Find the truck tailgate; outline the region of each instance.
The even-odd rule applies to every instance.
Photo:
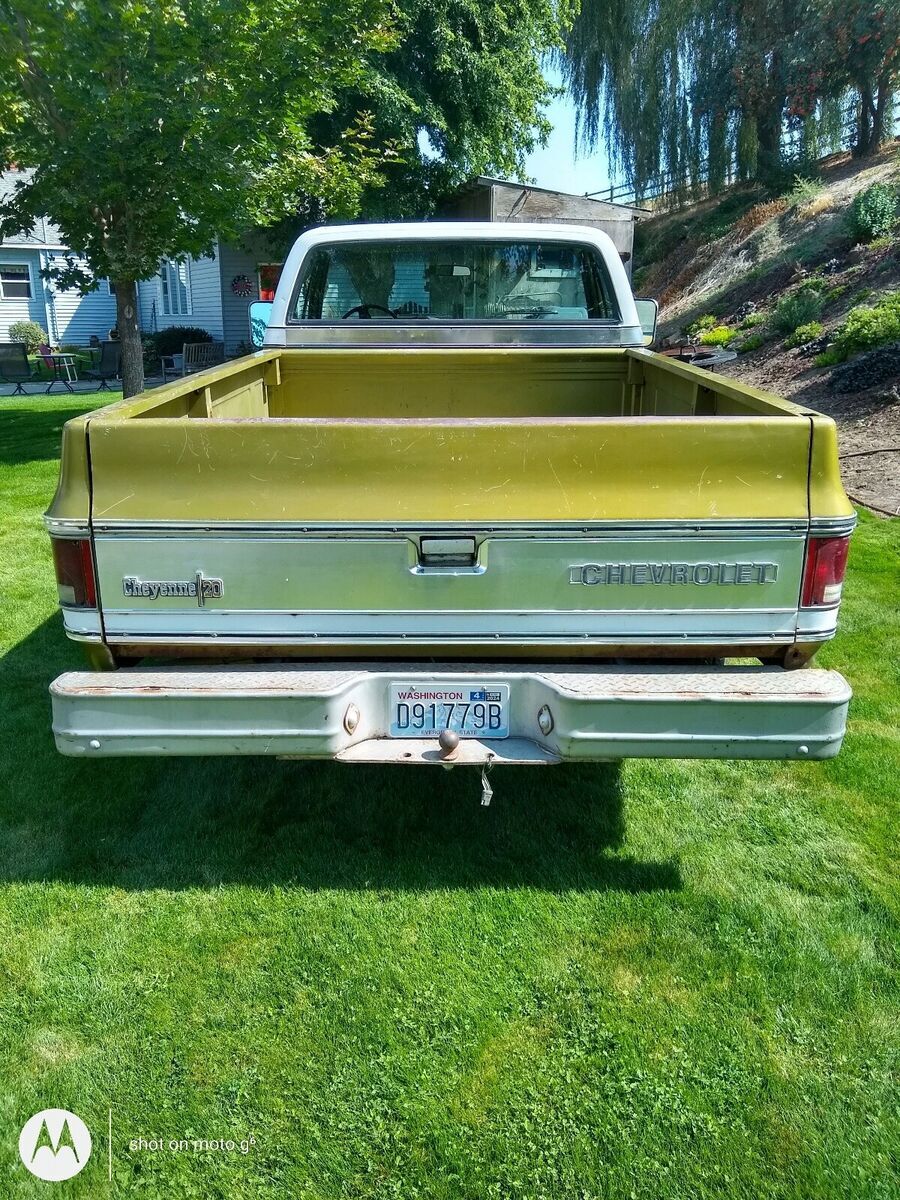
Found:
[[[548,643],[776,644],[795,640],[809,506],[807,482],[812,423],[805,415],[772,417],[395,420],[295,419],[90,421],[92,525],[105,636],[112,642],[158,643],[186,639],[270,643]]]

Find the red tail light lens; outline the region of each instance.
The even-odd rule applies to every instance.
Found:
[[[96,608],[96,592],[90,539],[53,538],[52,543],[54,563],[60,604],[69,607]]]
[[[811,538],[808,542],[801,605],[806,608],[831,605],[839,602],[846,569],[849,545],[849,537]]]

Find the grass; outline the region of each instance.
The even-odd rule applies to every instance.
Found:
[[[49,728],[48,681],[80,659],[61,633],[41,515],[54,487],[60,426],[83,399],[3,400],[0,412],[0,567],[3,707],[0,781],[0,1194],[11,1199],[50,1194],[21,1167],[15,1144],[23,1121],[43,1106],[71,1107],[94,1132],[95,1157],[59,1194],[93,1200],[109,1197],[500,1200],[892,1197],[896,1195],[897,940],[896,827],[900,762],[896,566],[900,524],[863,517],[852,550],[841,633],[820,660],[847,673],[857,691],[843,754],[824,764],[629,762],[619,766],[495,772],[493,806],[482,810],[474,775],[241,760],[73,761],[55,754]],[[255,1138],[246,1151],[131,1150],[130,1139]],[[106,1180],[106,1120],[113,1109],[113,1182]]]

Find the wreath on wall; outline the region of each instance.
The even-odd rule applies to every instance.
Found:
[[[255,291],[255,286],[253,282],[250,278],[243,274],[235,276],[231,283],[231,289],[234,294],[241,297],[246,298],[252,295]]]

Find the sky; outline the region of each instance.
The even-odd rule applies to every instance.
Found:
[[[532,176],[538,186],[578,194],[596,191],[609,187],[610,181],[605,152],[602,147],[588,155],[583,152],[576,158],[575,145],[576,110],[566,94],[556,99],[548,108],[547,114],[554,127],[546,146],[528,157],[526,167],[528,175]],[[547,71],[547,77],[557,87],[562,80],[555,72]]]

